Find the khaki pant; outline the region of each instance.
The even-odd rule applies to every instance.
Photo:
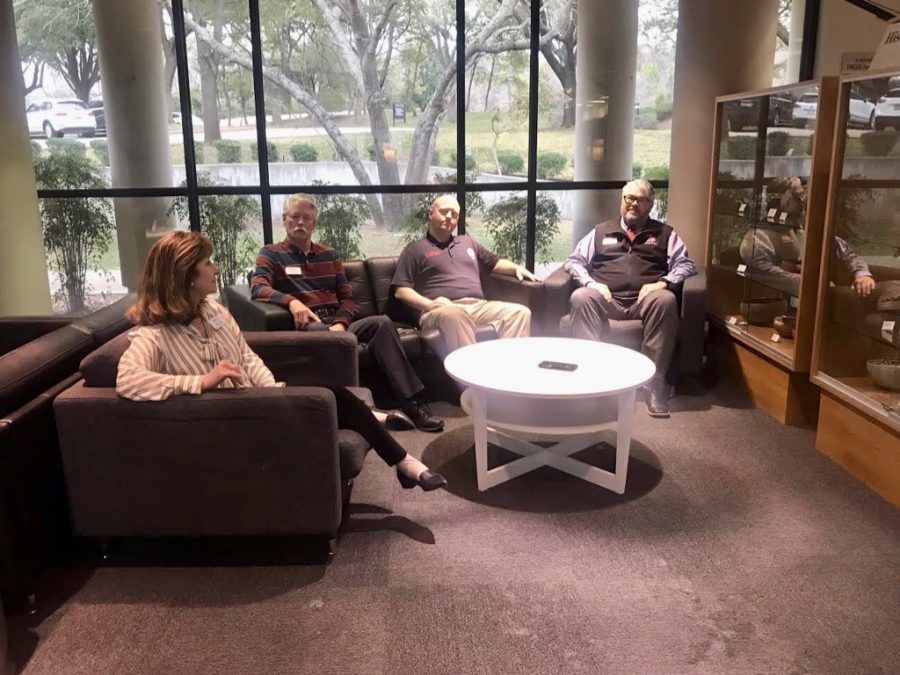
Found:
[[[420,320],[421,329],[436,328],[442,333],[446,347],[446,352],[442,357],[460,347],[474,343],[476,326],[481,325],[492,325],[501,338],[530,336],[531,309],[519,304],[470,298],[461,298],[453,303],[422,314]]]

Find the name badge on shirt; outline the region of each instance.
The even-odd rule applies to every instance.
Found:
[[[291,265],[285,266],[285,271],[286,275],[301,276],[303,272],[301,266]]]
[[[219,316],[214,316],[208,319],[207,323],[212,329],[219,330],[223,328],[225,324],[223,318]]]
[[[604,237],[601,242],[602,245],[610,245],[619,243],[619,240],[615,237]]]

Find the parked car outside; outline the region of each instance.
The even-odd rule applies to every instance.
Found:
[[[106,135],[105,113],[102,100],[92,100],[88,105],[88,112],[94,117],[96,126],[96,133],[100,135]]]
[[[848,119],[848,126],[853,125],[865,128],[871,128],[873,124],[875,115],[875,104],[871,101],[865,98],[851,86],[849,94]]]
[[[171,115],[172,123],[181,126],[182,122],[182,117],[181,112],[173,112]],[[191,116],[192,125],[194,128],[203,126],[203,120],[195,115]]]
[[[813,126],[817,115],[818,92],[809,92],[801,95],[794,105],[792,113],[792,120],[793,126],[800,128]]]
[[[88,137],[94,136],[97,128],[95,119],[89,112],[83,102],[75,100],[46,100],[34,101],[26,107],[27,122],[30,135],[42,135],[47,138],[59,138],[68,133]]]
[[[759,113],[757,105],[757,99],[742,99],[726,108],[728,116],[729,128],[734,131],[741,131],[748,127],[753,128],[757,126]],[[769,95],[768,122],[768,127],[775,127],[787,125],[791,123],[794,106],[794,99],[788,92],[780,92]]]
[[[900,130],[900,87],[889,90],[885,96],[880,97],[876,105],[873,122],[873,126],[877,131],[888,127],[892,127],[896,130]]]

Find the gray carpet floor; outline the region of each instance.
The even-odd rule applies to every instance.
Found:
[[[900,674],[900,518],[897,511],[814,449],[814,432],[785,427],[750,406],[743,394],[724,385],[675,399],[671,420],[650,419],[639,404],[626,493],[620,496],[546,467],[481,494],[475,486],[471,423],[457,407],[435,406],[448,422],[444,434],[398,433],[407,447],[449,478],[449,490],[428,494],[404,490],[372,453],[356,486],[336,555],[330,564],[152,565],[77,566],[52,572],[39,614],[10,616],[11,651],[22,671],[32,675],[66,673],[667,673]],[[611,458],[603,447],[584,452],[601,466]]]

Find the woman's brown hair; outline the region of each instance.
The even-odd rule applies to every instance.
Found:
[[[137,302],[127,311],[127,318],[139,325],[188,323],[195,315],[195,308],[190,296],[190,287],[196,274],[194,266],[211,255],[213,246],[209,238],[197,232],[175,231],[165,235],[156,242],[149,252],[140,283]]]

